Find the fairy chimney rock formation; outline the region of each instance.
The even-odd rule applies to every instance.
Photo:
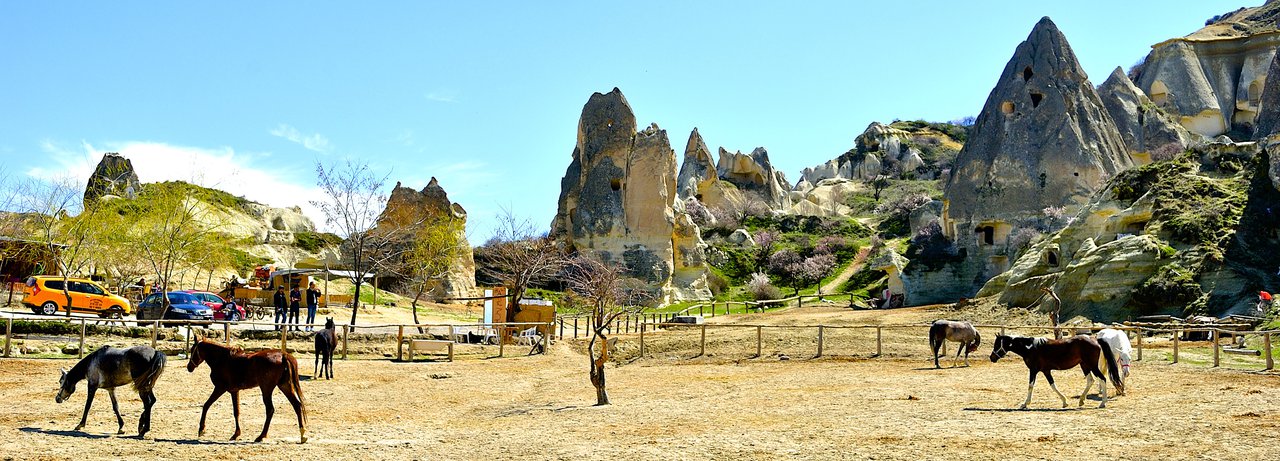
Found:
[[[1265,87],[1260,97],[1259,106],[1259,111],[1256,121],[1254,133],[1254,139],[1263,139],[1280,129],[1280,76],[1280,60],[1273,59],[1268,68]]]
[[[770,208],[776,210],[785,210],[791,206],[789,194],[791,187],[782,172],[775,170],[769,159],[767,150],[763,147],[758,147],[749,154],[743,154],[739,151],[731,153],[721,146],[716,167],[719,178],[732,184],[742,191],[756,195]]]
[[[1159,156],[1167,156],[1184,150],[1199,136],[1189,132],[1161,109],[1154,105],[1142,91],[1134,85],[1121,68],[1117,67],[1097,90],[1104,106],[1114,122],[1128,151],[1135,163],[1144,164],[1150,162],[1153,152]]]
[[[450,265],[448,273],[445,277],[426,289],[426,293],[435,299],[454,297],[465,297],[474,295],[476,291],[475,274],[476,267],[471,247],[465,244],[466,240],[465,229],[467,214],[462,206],[449,200],[447,193],[440,185],[436,178],[432,177],[428,185],[420,191],[403,186],[398,181],[388,198],[386,206],[379,218],[379,227],[386,225],[402,225],[417,226],[419,222],[430,223],[445,220],[453,220],[459,223],[457,238],[463,243],[461,252]]]
[[[709,298],[702,253],[705,248],[696,227],[685,213],[677,195],[677,160],[666,133],[654,124],[637,133],[635,117],[624,96],[617,88],[608,93],[594,93],[583,107],[572,161],[563,179],[557,214],[552,224],[551,234],[562,241],[568,249],[597,257],[605,262],[622,265],[628,276],[645,282],[665,301]]]
[[[706,144],[696,128],[694,128],[690,135],[686,145],[684,156],[677,178],[677,185],[680,197],[685,199],[693,197],[705,203],[707,198],[702,197],[705,191],[713,187],[712,183],[718,179],[715,162]]]
[[[1013,222],[1020,219],[1039,217],[1045,207],[1081,205],[1104,179],[1132,165],[1121,137],[1063,35],[1047,16],[1039,21],[1026,40],[1019,45],[988,98],[977,120],[971,137],[958,155],[944,194],[950,226],[943,226],[952,238],[969,234],[975,226],[987,221]]]
[[[1280,14],[1280,2],[1268,1],[1262,6],[1241,9],[1213,18],[1201,29],[1185,37],[1170,39],[1152,46],[1152,50],[1135,70],[1134,83],[1146,93],[1153,103],[1172,115],[1191,132],[1210,137],[1230,132],[1259,137],[1255,132],[1255,124],[1269,67],[1280,41],[1276,19]]]
[[[105,153],[87,182],[83,200],[86,205],[90,204],[103,197],[118,197],[132,199],[136,198],[140,187],[139,179],[130,160],[117,153]]]

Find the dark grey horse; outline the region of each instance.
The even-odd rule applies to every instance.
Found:
[[[61,403],[69,398],[74,392],[77,383],[82,380],[87,380],[87,399],[82,418],[74,430],[81,430],[84,426],[97,389],[102,388],[107,390],[119,425],[118,434],[123,434],[124,421],[120,414],[114,388],[131,383],[145,406],[139,420],[138,427],[139,438],[143,436],[149,431],[151,410],[156,400],[153,390],[156,382],[164,370],[166,359],[164,354],[148,346],[137,346],[126,349],[103,346],[84,358],[69,370],[62,370],[60,381],[60,390],[55,399],[57,403]]]
[[[326,317],[326,321],[324,329],[316,332],[314,338],[316,361],[316,368],[313,374],[313,378],[325,377],[327,379],[333,379],[333,367],[332,358],[337,344],[335,323],[331,317]]]
[[[968,366],[968,355],[976,350],[981,342],[980,334],[970,323],[945,320],[937,320],[930,326],[929,338],[933,359],[935,363],[935,368],[940,368],[938,354],[945,341],[961,342],[961,346],[957,350],[956,356],[952,363],[954,368],[962,352],[964,353],[964,364]]]

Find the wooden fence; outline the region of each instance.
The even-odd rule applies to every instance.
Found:
[[[1008,330],[1053,332],[1055,336],[1085,330],[1095,331],[1105,327],[1134,333],[1134,360],[1143,360],[1144,338],[1159,335],[1170,335],[1172,348],[1170,358],[1174,364],[1180,361],[1182,337],[1185,333],[1207,333],[1211,344],[1213,368],[1220,366],[1222,354],[1243,354],[1261,356],[1267,370],[1273,370],[1272,335],[1280,334],[1280,330],[1244,330],[1249,326],[1241,324],[1198,325],[1188,324],[1133,323],[1123,326],[1107,327],[1032,326],[989,324],[975,324],[978,329],[997,330],[1003,335]],[[706,354],[708,329],[755,329],[755,357],[762,357],[764,330],[812,331],[816,338],[815,358],[825,356],[828,332],[848,330],[875,331],[874,357],[883,356],[884,330],[919,330],[921,339],[927,335],[929,324],[831,325],[700,324],[676,323],[670,322],[678,313],[638,314],[618,318],[610,328],[611,333],[624,336],[636,334],[641,358],[647,356],[647,338],[663,330],[698,330],[698,357]],[[342,360],[348,357],[348,336],[359,330],[396,329],[397,351],[403,344],[408,329],[448,328],[450,337],[456,336],[459,330],[468,331],[478,329],[492,331],[498,339],[499,357],[504,355],[506,341],[512,334],[531,327],[538,327],[552,333],[538,336],[544,353],[554,337],[564,339],[589,338],[590,327],[583,317],[561,317],[552,322],[445,324],[396,324],[342,325]],[[232,341],[232,324],[274,329],[278,327],[319,326],[260,322],[242,322],[171,320],[136,321],[57,316],[35,316],[30,320],[61,321],[79,325],[79,358],[85,355],[85,339],[89,322],[149,328],[151,346],[156,347],[162,324],[188,328],[183,350],[189,348],[194,328],[221,329],[229,345]],[[1221,338],[1254,334],[1262,338],[1263,346],[1258,350],[1225,347]],[[10,357],[13,334],[13,317],[5,318],[3,357]],[[289,334],[280,334],[280,347],[287,350]]]

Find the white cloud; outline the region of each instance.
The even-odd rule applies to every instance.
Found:
[[[300,145],[309,150],[321,153],[329,153],[332,149],[330,142],[326,137],[318,133],[314,133],[306,136],[293,126],[282,123],[275,128],[269,131],[271,135],[282,138]]]
[[[241,153],[229,147],[207,148],[173,145],[159,142],[135,141],[102,143],[100,148],[84,141],[76,148],[66,148],[47,140],[40,145],[46,155],[44,163],[27,170],[26,175],[42,179],[52,179],[69,176],[83,186],[105,152],[117,152],[131,161],[141,182],[145,183],[178,180],[221,190],[275,207],[288,207],[297,206],[320,227],[324,227],[323,214],[309,202],[322,196],[320,190],[311,183],[315,176],[310,163],[297,164],[286,171],[263,164],[262,160],[271,156],[265,153]]]
[[[435,91],[426,93],[424,96],[427,100],[431,101],[447,103],[452,103],[456,102],[456,92],[449,90],[443,90],[441,91]]]

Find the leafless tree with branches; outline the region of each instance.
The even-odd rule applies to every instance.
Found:
[[[504,208],[497,218],[498,222],[493,235],[480,250],[486,262],[480,269],[487,275],[498,280],[509,289],[509,301],[506,322],[512,322],[527,289],[531,286],[551,280],[565,266],[567,259],[560,244],[546,234],[537,232],[531,221],[517,217],[508,209]]]
[[[606,387],[606,368],[609,358],[609,341],[610,327],[616,319],[624,315],[639,312],[642,308],[634,305],[642,304],[632,299],[644,290],[628,290],[625,285],[624,268],[619,266],[606,264],[594,258],[580,255],[569,261],[566,277],[569,288],[576,295],[588,301],[591,307],[589,322],[592,334],[587,348],[590,362],[590,380],[596,391],[597,400],[596,405],[610,405]]]

